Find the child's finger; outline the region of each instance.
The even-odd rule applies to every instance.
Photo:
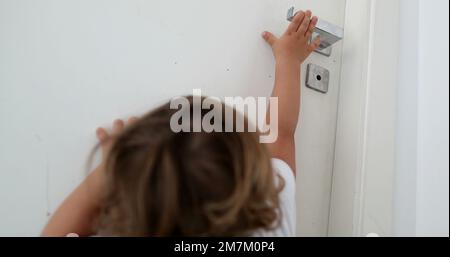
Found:
[[[104,128],[100,127],[96,129],[96,135],[97,137],[100,142],[103,142],[108,139],[109,136],[107,132]]]
[[[99,127],[98,129],[97,127],[96,133],[97,137],[100,142],[100,146],[102,150],[103,154],[102,153],[104,159],[105,158],[109,150],[111,143],[110,139],[110,135],[108,134],[107,130],[101,127]]]
[[[299,37],[303,37],[306,33],[309,27],[312,13],[308,10],[307,12],[306,10],[305,16],[301,23],[297,32],[299,36]]]
[[[317,49],[319,46],[321,42],[320,36],[317,36],[311,44],[309,45],[310,49],[309,49],[311,52]]]
[[[297,31],[305,16],[305,14],[303,11],[299,11],[294,17],[294,18],[288,27],[286,33],[291,34],[296,32]]]
[[[273,46],[275,43],[277,39],[278,38],[271,33],[266,31],[264,32],[263,32],[262,36],[267,43],[271,46]]]
[[[138,121],[138,117],[132,116],[134,117],[130,117],[128,120],[128,124],[131,125]]]
[[[318,19],[315,15],[311,20],[310,25],[309,23],[309,27],[305,35],[306,38],[310,38],[313,32],[316,25],[317,25]]]
[[[118,119],[114,121],[112,130],[113,132],[113,134],[117,134],[121,133],[125,125],[123,120],[119,119]]]

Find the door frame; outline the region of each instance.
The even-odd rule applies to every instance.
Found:
[[[397,72],[399,32],[399,0],[346,0],[345,29],[343,44],[343,58],[341,72],[335,151],[328,231],[328,236],[364,236],[371,232],[382,236],[392,235],[393,206],[393,192],[395,161],[395,127]]]

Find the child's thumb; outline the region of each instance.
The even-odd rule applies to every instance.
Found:
[[[262,36],[267,43],[271,46],[276,42],[277,38],[276,36],[275,36],[271,33],[267,31],[266,31],[262,33]]]

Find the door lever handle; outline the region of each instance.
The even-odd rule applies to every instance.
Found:
[[[330,56],[332,51],[332,45],[343,39],[344,31],[342,28],[329,22],[319,18],[317,24],[315,28],[312,36],[310,40],[312,40],[318,36],[321,38],[321,43],[317,49],[315,50],[316,52],[326,56]],[[287,17],[287,21],[292,21],[296,13],[294,7],[288,8]]]

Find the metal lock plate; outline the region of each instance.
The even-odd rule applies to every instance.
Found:
[[[320,66],[313,64],[308,64],[307,66],[306,85],[307,87],[322,93],[326,93],[328,92],[329,84],[329,71],[326,69]]]

